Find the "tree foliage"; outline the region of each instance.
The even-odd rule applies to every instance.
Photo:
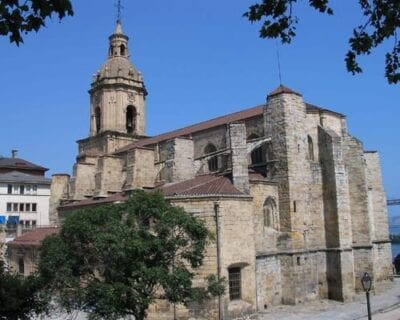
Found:
[[[373,49],[381,45],[384,41],[389,39],[393,41],[393,47],[392,51],[386,53],[385,76],[390,84],[400,82],[400,40],[396,37],[400,27],[400,0],[358,0],[362,13],[365,18],[365,23],[354,28],[352,35],[349,39],[349,49],[346,55],[345,60],[347,70],[353,74],[363,72],[356,58],[362,55],[369,55]],[[292,39],[296,34],[296,25],[300,19],[294,13],[294,6],[299,0],[262,0],[262,2],[250,6],[248,11],[244,14],[251,22],[262,21],[262,25],[260,31],[260,37],[265,38],[280,38],[283,43],[290,43]],[[330,0],[309,0],[309,6],[322,13],[330,15],[334,13],[332,9],[329,5]]]
[[[47,290],[57,293],[60,304],[69,310],[82,309],[90,310],[90,319],[115,319],[128,315],[134,315],[137,320],[144,319],[148,306],[158,297],[167,299],[174,303],[186,303],[193,299],[200,300],[213,295],[222,294],[224,286],[221,281],[212,276],[208,277],[208,287],[196,288],[192,286],[193,270],[201,266],[204,256],[204,250],[210,238],[209,231],[201,221],[188,214],[181,207],[172,207],[159,193],[147,193],[143,191],[135,191],[125,203],[96,207],[75,212],[66,219],[59,235],[52,236],[44,240],[41,249],[39,271],[41,278],[47,285]]]
[[[40,28],[45,26],[45,20],[56,14],[61,21],[66,15],[73,16],[73,8],[70,0],[27,0],[23,1],[19,0],[0,0],[0,35],[9,36],[10,42],[14,42],[18,45],[23,42],[23,34],[26,34],[32,31],[39,31]]]
[[[4,270],[2,261],[0,259],[0,320],[27,320],[32,319],[35,314],[39,314],[46,310],[47,302],[47,298],[43,295],[40,294],[41,286],[39,281],[34,275],[24,278],[16,274],[8,273]]]

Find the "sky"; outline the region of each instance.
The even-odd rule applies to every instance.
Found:
[[[306,6],[307,0],[295,6],[294,12],[300,19],[297,29],[297,36],[291,44],[282,46],[278,41],[261,39],[258,35],[259,24],[250,24],[242,15],[255,0],[148,0],[144,1],[124,0],[122,16],[123,31],[130,39],[131,60],[142,73],[149,93],[146,101],[147,115],[147,135],[154,135],[264,103],[267,95],[279,85],[277,51],[279,54],[283,84],[301,93],[307,102],[345,114],[347,118],[349,132],[363,141],[365,150],[378,150],[381,156],[385,188],[389,199],[400,198],[400,150],[399,146],[400,130],[400,85],[388,85],[384,76],[384,54],[393,45],[390,41],[360,61],[365,73],[354,77],[345,70],[344,58],[348,48],[348,39],[354,27],[365,22],[356,1],[331,0],[335,16],[325,16]],[[116,11],[114,0],[73,0],[75,15],[59,21],[57,16],[47,22],[46,28],[26,36],[25,43],[18,47],[4,37],[0,37],[0,154],[9,157],[12,149],[19,149],[19,157],[49,168],[48,177],[55,173],[71,173],[77,152],[76,140],[87,137],[89,132],[89,89],[92,76],[107,59],[108,37],[115,29]],[[389,208],[392,214],[400,212],[400,206]]]

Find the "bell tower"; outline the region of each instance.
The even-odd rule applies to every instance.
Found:
[[[109,48],[107,61],[93,77],[91,87],[89,91],[90,97],[90,138],[107,132],[120,134],[139,138],[145,135],[145,98],[147,94],[141,73],[135,67],[129,60],[128,36],[123,33],[121,20],[118,18],[115,31],[109,38]]]

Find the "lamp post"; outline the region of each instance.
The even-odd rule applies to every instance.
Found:
[[[372,284],[372,280],[368,273],[366,272],[364,272],[363,276],[361,279],[361,283],[365,292],[366,292],[367,306],[368,316],[368,320],[372,320],[371,319],[370,300],[369,293],[371,289]]]

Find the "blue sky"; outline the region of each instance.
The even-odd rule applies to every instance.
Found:
[[[360,61],[366,72],[354,77],[345,71],[344,58],[347,48],[347,41],[353,27],[364,22],[355,1],[332,1],[336,13],[334,17],[324,16],[303,5],[296,6],[295,12],[300,18],[297,37],[290,46],[282,46],[274,41],[263,40],[258,37],[258,25],[247,22],[241,15],[254,0],[202,0],[154,0],[140,1],[124,0],[123,30],[130,38],[131,59],[144,76],[149,95],[147,101],[147,134],[152,135],[263,103],[267,94],[279,85],[276,52],[279,47],[283,83],[302,94],[308,102],[346,114],[350,133],[362,140],[366,150],[378,150],[381,155],[386,190],[389,198],[400,198],[400,151],[399,146],[400,86],[388,85],[383,75],[385,49],[389,48],[390,43]],[[114,30],[116,17],[114,0],[81,1],[73,0],[75,15],[60,22],[55,18],[47,23],[47,27],[36,34],[28,35],[19,48],[9,43],[7,38],[0,38],[1,65],[0,88],[1,97],[0,110],[0,154],[9,155],[11,149],[17,148],[21,157],[50,168],[49,175],[60,172],[71,173],[77,150],[75,141],[88,135],[89,125],[89,87],[92,75],[104,62],[107,55],[108,37]]]

